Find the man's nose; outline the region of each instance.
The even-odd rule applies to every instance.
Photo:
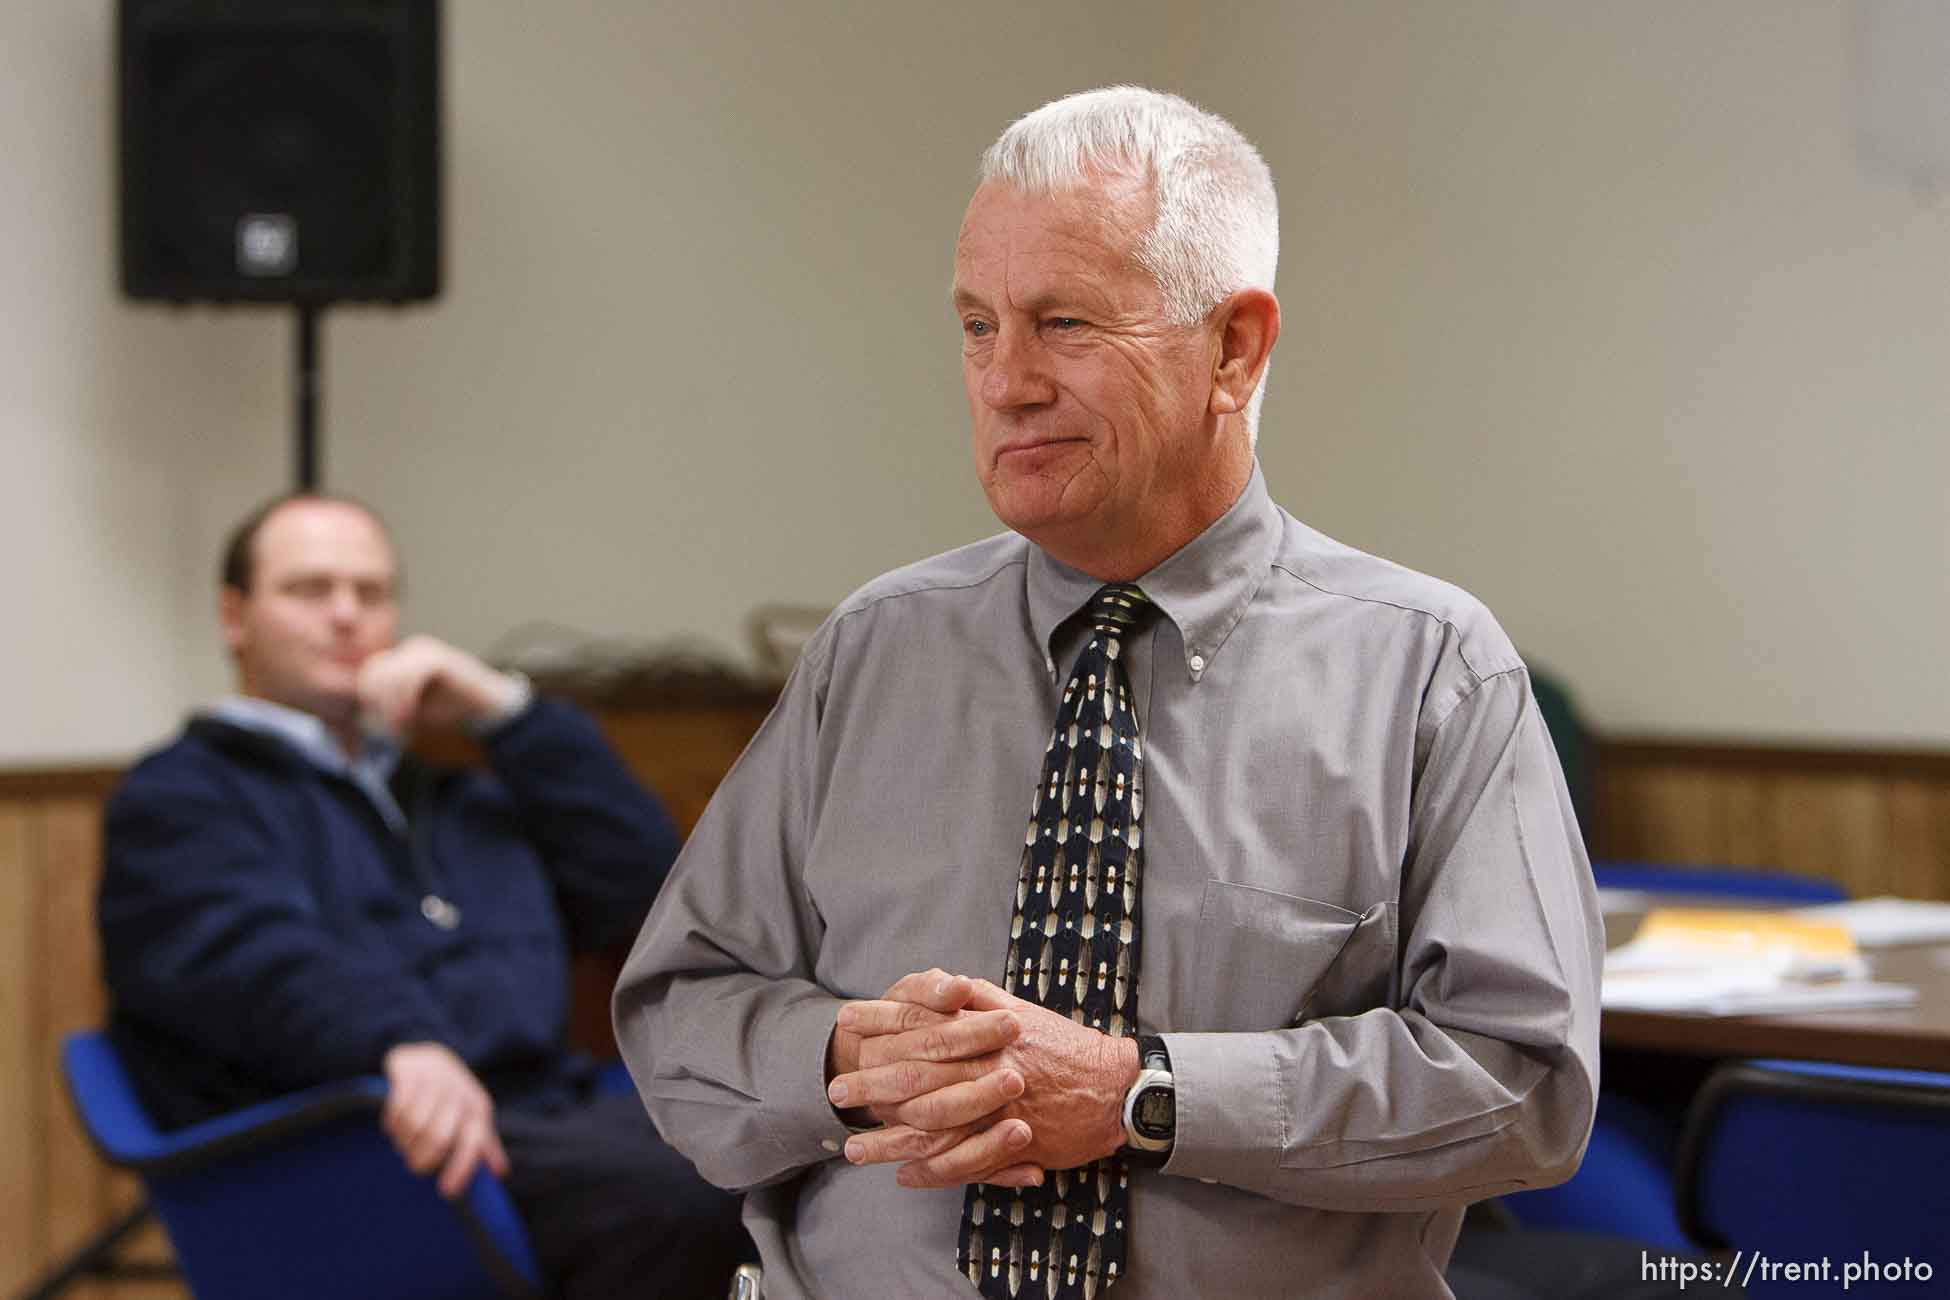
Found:
[[[1047,370],[1045,350],[1033,332],[1005,328],[999,332],[984,373],[980,391],[984,403],[998,411],[1043,404],[1055,399],[1054,385]]]
[[[335,588],[330,597],[329,609],[332,620],[338,624],[350,624],[356,622],[361,612],[361,603],[357,592],[349,586]]]

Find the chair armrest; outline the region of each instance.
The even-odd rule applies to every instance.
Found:
[[[107,1042],[97,1035],[76,1035],[63,1044],[63,1065],[84,1129],[107,1162],[153,1176],[182,1173],[236,1153],[272,1143],[354,1113],[381,1111],[388,1088],[379,1076],[365,1076],[319,1085],[169,1132],[158,1132],[145,1114],[129,1080]]]
[[[375,1261],[421,1251],[429,1261],[449,1260],[473,1247],[465,1265],[430,1264],[401,1290],[399,1270],[385,1265],[386,1294],[476,1294],[490,1284],[503,1296],[532,1300],[544,1291],[541,1271],[508,1190],[485,1166],[477,1167],[462,1197],[443,1203],[430,1176],[412,1174],[377,1124],[389,1090],[383,1078],[366,1076],[319,1085],[167,1133],[156,1130],[106,1034],[73,1034],[63,1045],[62,1060],[71,1096],[91,1141],[109,1163],[139,1172],[182,1260],[199,1259],[256,1281],[242,1293],[307,1295],[380,1294],[379,1273],[349,1281],[334,1230],[351,1224],[375,1246]],[[272,1291],[264,1280],[295,1273],[321,1285]],[[320,1187],[356,1188],[350,1193],[317,1200]],[[239,1221],[258,1225],[239,1242]],[[321,1205],[338,1207],[321,1216]]]

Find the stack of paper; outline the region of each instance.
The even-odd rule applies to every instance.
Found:
[[[1950,942],[1950,903],[1882,896],[1799,909],[1797,915],[1812,920],[1837,923],[1845,927],[1860,947],[1869,948]]]
[[[1743,1015],[1912,1004],[1917,998],[1914,988],[1874,982],[1849,930],[1840,924],[1779,912],[1667,908],[1649,911],[1632,940],[1606,956],[1602,1001],[1606,1008],[1684,1012],[1711,1015]]]

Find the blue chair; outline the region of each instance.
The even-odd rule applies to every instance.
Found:
[[[1689,895],[1788,907],[1843,901],[1849,896],[1839,883],[1824,877],[1750,868],[1654,863],[1593,862],[1593,875],[1598,888],[1661,894]]]
[[[1595,1232],[1624,1236],[1667,1250],[1696,1253],[1702,1248],[1682,1222],[1673,1177],[1683,1120],[1602,1085],[1591,1140],[1579,1171],[1562,1186],[1503,1197],[1502,1204],[1525,1227]],[[1798,906],[1845,900],[1847,891],[1829,879],[1776,871],[1654,863],[1594,862],[1593,875],[1599,888],[1722,899],[1766,905]]]
[[[1681,1224],[1676,1204],[1672,1172],[1679,1125],[1650,1106],[1601,1087],[1593,1128],[1583,1162],[1570,1180],[1555,1187],[1503,1196],[1500,1203],[1525,1228],[1606,1234],[1628,1238],[1649,1246],[1692,1255],[1699,1249]]]
[[[1844,1265],[1874,1263],[1881,1275],[1857,1277],[1850,1291],[1909,1296],[1950,1295],[1950,1256],[1943,1251],[1950,1211],[1950,1074],[1760,1059],[1721,1067],[1707,1080],[1689,1113],[1678,1164],[1680,1214],[1693,1235],[1708,1244],[1739,1249],[1747,1259],[1832,1262],[1826,1289],[1803,1279],[1753,1277],[1748,1283],[1748,1296],[1840,1294]],[[1913,1263],[1909,1276],[1892,1276],[1886,1269],[1901,1269],[1906,1258]],[[1926,1261],[1934,1275],[1922,1279],[1912,1268]]]
[[[377,1300],[527,1300],[545,1291],[526,1232],[503,1185],[485,1169],[477,1172],[461,1198],[450,1203],[440,1196],[431,1179],[410,1173],[376,1122],[387,1092],[382,1079],[370,1077],[323,1085],[168,1133],[155,1129],[107,1036],[93,1031],[68,1037],[61,1053],[67,1085],[86,1131],[107,1161],[140,1174],[152,1208],[168,1233],[181,1273],[199,1300],[337,1300],[348,1295]]]

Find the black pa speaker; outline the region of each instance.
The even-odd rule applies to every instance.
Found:
[[[143,299],[325,303],[342,300],[407,301],[435,297],[440,285],[438,0],[119,0],[121,263],[124,292]]]

